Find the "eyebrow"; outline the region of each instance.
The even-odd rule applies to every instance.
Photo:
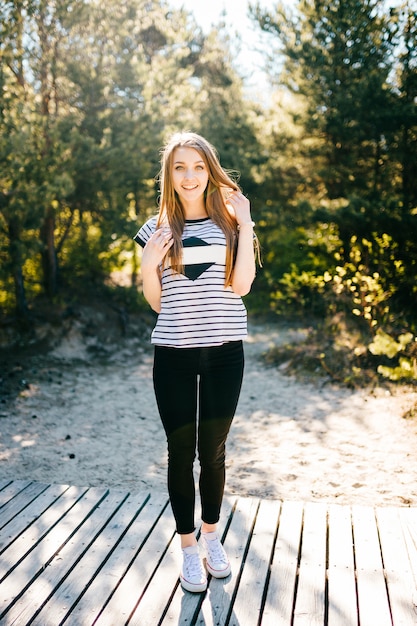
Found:
[[[204,164],[204,161],[202,160],[197,160],[199,161],[195,161],[194,164],[200,164],[200,163]],[[182,161],[174,161],[174,164],[183,164],[186,162]]]

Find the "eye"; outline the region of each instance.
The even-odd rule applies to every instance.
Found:
[[[179,171],[183,169],[183,166],[179,165],[178,165],[174,167],[175,171]]]
[[[199,171],[200,171],[204,170],[204,166],[200,165],[199,165],[195,168]]]

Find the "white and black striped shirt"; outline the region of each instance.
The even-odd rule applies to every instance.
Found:
[[[178,274],[169,266],[163,267],[162,278],[161,309],[151,339],[152,344],[181,348],[217,346],[226,342],[245,339],[247,335],[247,316],[246,309],[241,297],[233,292],[231,287],[224,288],[225,274],[226,244],[224,233],[210,218],[195,220],[186,220],[182,237],[184,274]],[[143,225],[134,238],[143,248],[156,229],[157,218],[155,215]]]

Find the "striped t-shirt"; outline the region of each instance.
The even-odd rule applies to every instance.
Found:
[[[194,220],[186,220],[182,237],[183,249],[183,275],[175,272],[165,263],[162,273],[161,309],[150,341],[157,345],[184,348],[217,346],[230,341],[243,340],[247,335],[247,316],[246,309],[241,297],[233,292],[231,287],[224,288],[225,275],[226,243],[224,232],[209,218]],[[156,229],[157,218],[155,215],[143,225],[133,239],[143,248]]]

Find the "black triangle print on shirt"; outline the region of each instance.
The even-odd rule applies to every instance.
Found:
[[[194,281],[198,278],[210,267],[215,264],[215,261],[211,262],[198,262],[198,248],[209,246],[211,245],[203,240],[197,237],[190,237],[183,240],[183,248],[192,248],[194,253],[195,259],[197,262],[190,264],[184,264],[183,274],[190,280]]]

